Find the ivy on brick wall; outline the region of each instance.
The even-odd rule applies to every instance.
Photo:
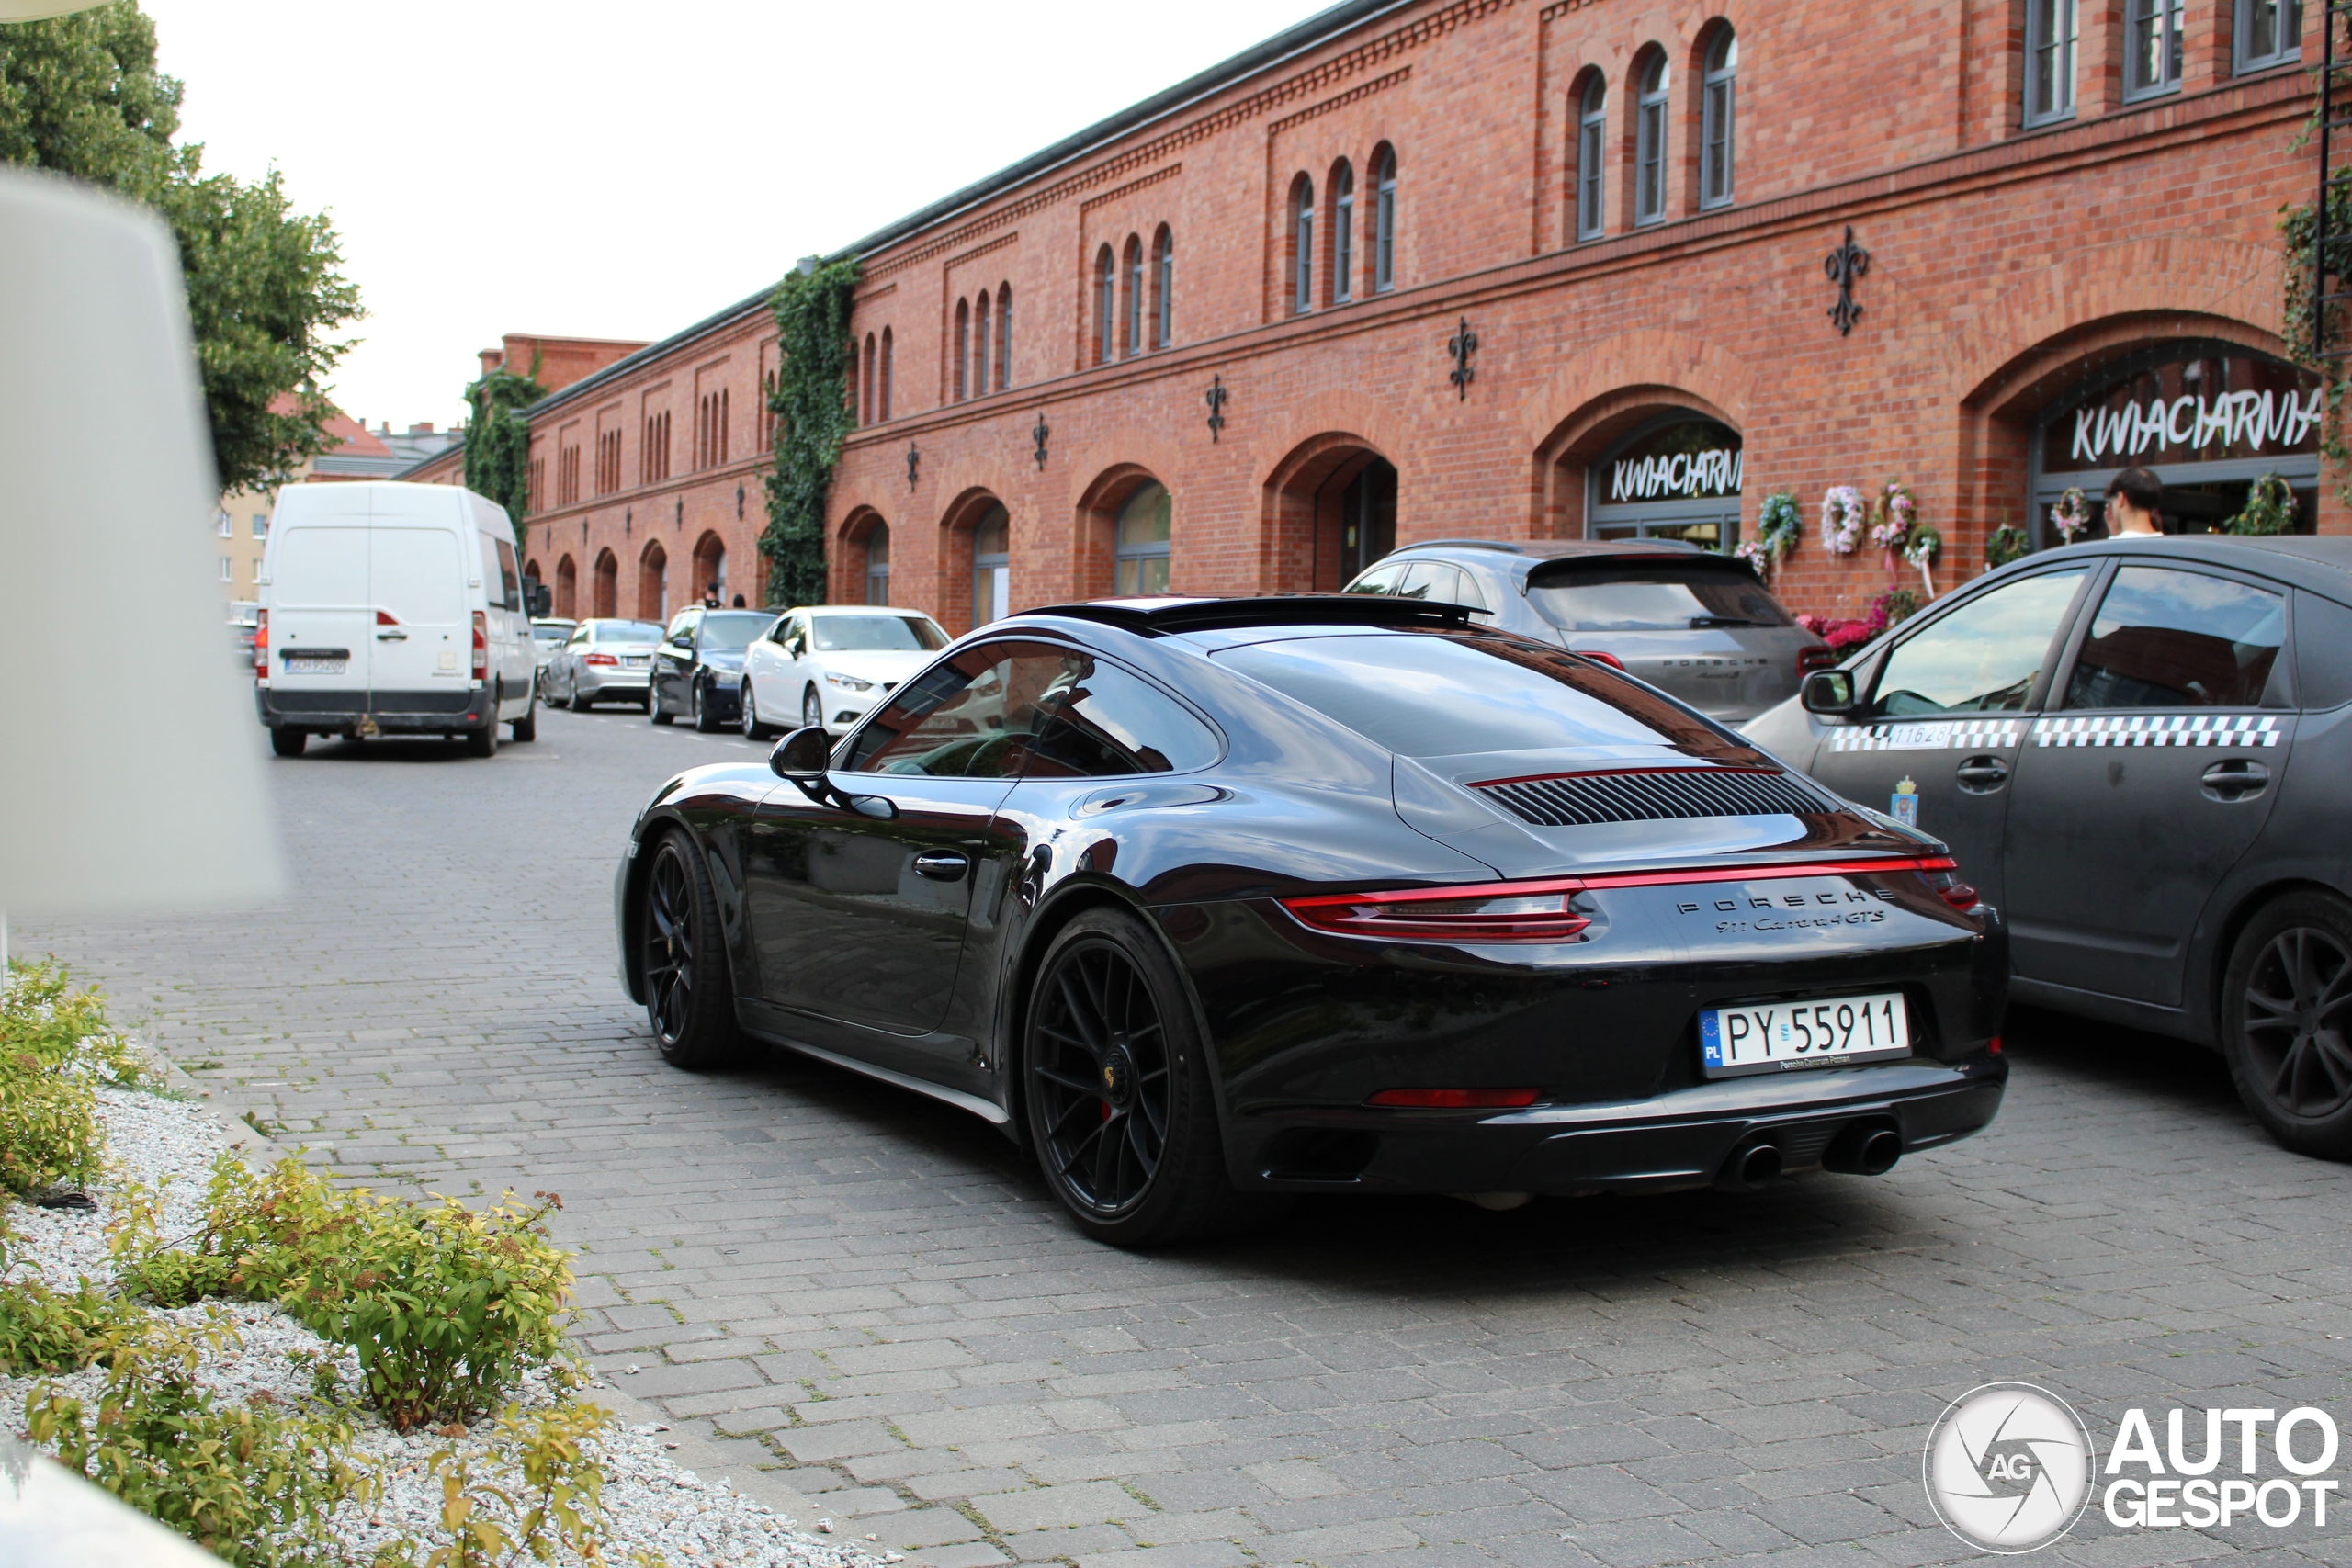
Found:
[[[535,354],[530,376],[518,375],[503,368],[492,370],[467,388],[465,396],[473,414],[464,440],[464,474],[467,487],[500,504],[507,512],[520,548],[525,536],[528,496],[529,422],[522,411],[548,394],[537,379],[540,362]]]
[[[773,296],[772,306],[779,332],[779,366],[768,409],[775,417],[773,462],[765,482],[769,521],[759,546],[770,563],[769,598],[777,606],[823,603],[827,593],[824,509],[842,442],[854,425],[844,391],[848,373],[850,306],[858,266],[854,259],[842,259],[787,274]]]
[[[2352,505],[2352,438],[2346,431],[2347,399],[2352,397],[2352,362],[2323,356],[2319,344],[2341,352],[2346,323],[2341,308],[2314,298],[2318,202],[2281,207],[2278,223],[2283,243],[2284,337],[2290,358],[2319,377],[2324,389],[2319,446],[2324,467],[2334,474],[2339,499]],[[2330,245],[2344,245],[2352,231],[2352,170],[2340,171],[2324,182]],[[2301,152],[2319,130],[2320,101],[2315,95],[2311,111],[2289,151]]]

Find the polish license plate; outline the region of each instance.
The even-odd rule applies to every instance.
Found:
[[[315,654],[288,650],[284,656],[284,670],[288,673],[343,674],[347,669],[348,654],[340,652]]]
[[[649,656],[638,655],[633,656],[626,655],[621,657],[621,668],[643,668],[649,663]]]
[[[1898,992],[1749,1007],[1702,1010],[1700,1019],[1703,1077],[1714,1078],[1896,1059],[1912,1055],[1905,1000]]]

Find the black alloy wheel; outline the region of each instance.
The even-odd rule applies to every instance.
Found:
[[[695,1069],[729,1065],[743,1058],[750,1051],[734,1021],[731,980],[721,942],[719,917],[708,874],[699,855],[681,831],[665,831],[657,842],[640,905],[640,950],[647,1011],[662,1056],[675,1066]]]
[[[802,728],[823,728],[824,723],[820,698],[816,686],[812,683],[805,689],[802,703]]]
[[[2227,972],[2222,1003],[2223,1047],[2239,1094],[2249,1110],[2282,1146],[2331,1159],[2352,1159],[2352,908],[2327,894],[2298,893],[2281,898],[2259,913],[2241,934]]]
[[[668,725],[673,722],[673,716],[665,710],[660,698],[658,677],[649,681],[646,709],[653,725]]]
[[[1203,1039],[1176,969],[1149,931],[1131,914],[1100,908],[1080,914],[1057,936],[1037,973],[1031,996],[1024,1054],[1029,1132],[1047,1183],[1086,1234],[1123,1247],[1164,1244],[1228,1230],[1271,1206],[1234,1190],[1226,1172]]]

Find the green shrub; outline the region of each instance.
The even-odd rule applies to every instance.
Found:
[[[103,1132],[96,1121],[95,1089],[100,1084],[145,1084],[150,1075],[135,1049],[107,1023],[102,997],[93,988],[72,993],[67,973],[56,964],[11,964],[5,990],[0,990],[0,1192],[21,1193],[61,1186],[81,1187],[97,1179],[104,1152]]]
[[[528,1209],[509,1200],[479,1213],[452,1200],[417,1203],[336,1187],[289,1156],[260,1174],[225,1155],[213,1166],[202,1228],[168,1247],[155,1244],[153,1196],[126,1193],[112,1243],[124,1285],[167,1305],[227,1292],[277,1303],[312,1331],[356,1350],[368,1395],[399,1428],[464,1419],[496,1406],[530,1366],[556,1364],[562,1351],[560,1326],[572,1282],[567,1254],[548,1240],[543,1222],[556,1199]]]
[[[69,972],[53,961],[32,963],[11,959],[6,995],[0,997],[0,1057],[28,1053],[40,1063],[104,1083],[130,1087],[154,1087],[153,1070],[140,1051],[107,1021],[103,995],[94,987],[73,992]]]
[[[351,1430],[345,1424],[301,1412],[281,1412],[263,1403],[226,1404],[197,1384],[194,1372],[203,1350],[230,1343],[234,1331],[218,1320],[196,1329],[150,1323],[113,1336],[104,1358],[110,1368],[95,1411],[43,1381],[26,1398],[26,1424],[34,1441],[53,1447],[62,1463],[239,1568],[336,1562],[343,1555],[325,1541],[324,1517],[344,1501],[370,1497],[375,1482],[351,1460]]]
[[[424,1568],[490,1568],[495,1564],[553,1561],[560,1547],[590,1562],[604,1562],[604,1475],[593,1442],[611,1422],[610,1413],[590,1404],[566,1403],[527,1416],[511,1404],[500,1416],[492,1436],[490,1465],[521,1475],[521,1486],[500,1485],[453,1448],[435,1452],[428,1467],[440,1483],[443,1497],[435,1540],[402,1540],[400,1550],[379,1555],[377,1568],[424,1553]],[[641,1551],[633,1556],[639,1564],[659,1562]]]
[[[109,1338],[142,1315],[135,1305],[109,1295],[83,1280],[71,1294],[51,1290],[37,1280],[0,1284],[0,1375],[77,1371],[99,1359]]]

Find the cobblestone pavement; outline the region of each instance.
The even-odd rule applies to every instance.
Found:
[[[2151,1037],[2030,1017],[2013,1022],[2014,1087],[1993,1132],[1877,1179],[1813,1178],[1760,1196],[1547,1201],[1498,1215],[1442,1199],[1315,1203],[1273,1235],[1177,1255],[1125,1256],[1079,1239],[1009,1145],[972,1118],[786,1055],[745,1071],[697,1077],[662,1067],[615,980],[608,884],[627,821],[668,769],[758,754],[742,739],[651,728],[639,715],[544,714],[538,741],[479,762],[439,744],[326,745],[270,767],[297,891],[271,910],[148,924],[20,927],[19,951],[54,951],[101,981],[221,1103],[284,1129],[335,1169],[447,1191],[560,1190],[563,1239],[582,1248],[586,1343],[618,1384],[785,1479],[836,1520],[944,1568],[1059,1558],[1091,1568],[1238,1568],[1242,1563],[1918,1563],[1972,1555],[1933,1520],[1920,1488],[1920,1442],[1945,1402],[1993,1378],[2037,1381],[2076,1403],[2104,1443],[2129,1405],[2167,1405],[2346,1406],[2347,1170],[2280,1153],[2243,1116],[2213,1059]],[[2344,1562],[2337,1529],[2118,1531],[2093,1508],[2053,1558],[2114,1565],[2263,1552]]]

